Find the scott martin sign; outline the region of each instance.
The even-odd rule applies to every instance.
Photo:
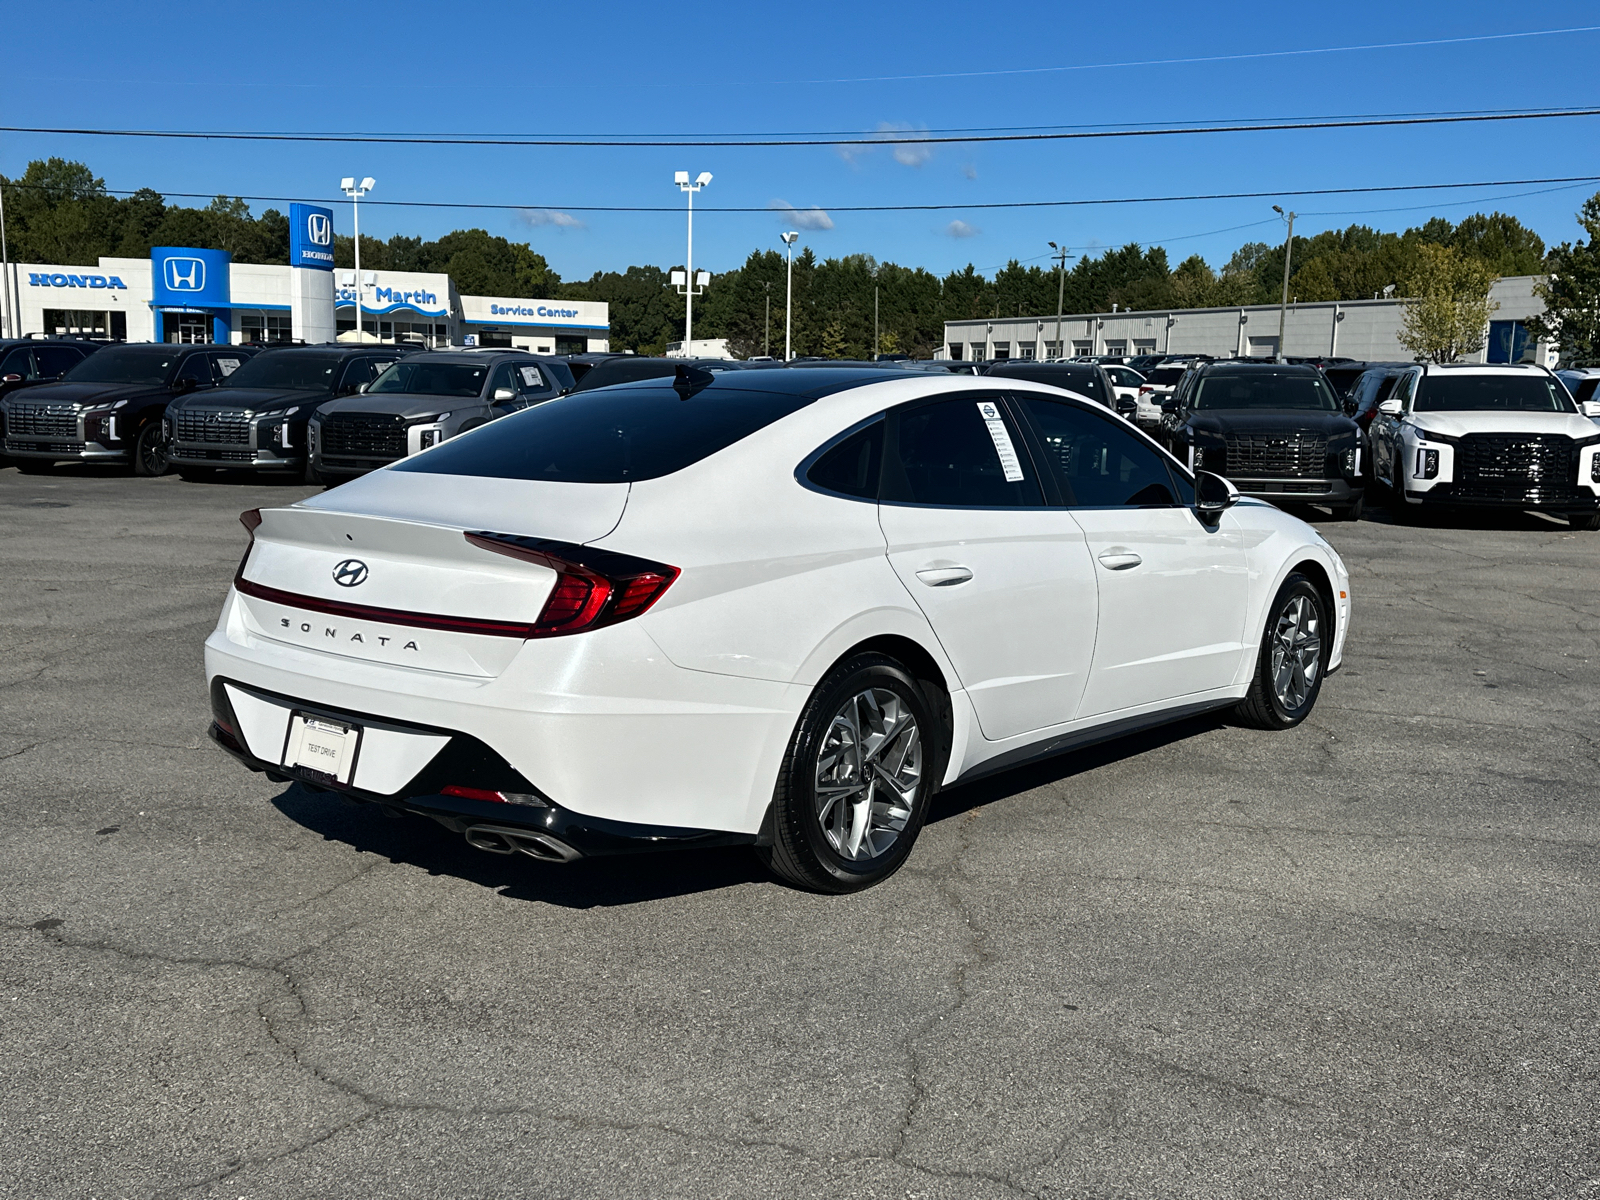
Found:
[[[326,270],[334,270],[333,233],[333,214],[329,209],[303,204],[290,204],[290,266]]]
[[[152,301],[159,306],[198,307],[228,307],[230,302],[230,282],[231,254],[226,251],[192,248],[156,247],[151,250],[152,272]]]

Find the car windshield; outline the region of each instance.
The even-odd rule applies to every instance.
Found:
[[[814,402],[807,396],[709,387],[683,398],[672,388],[646,383],[570,394],[496,421],[482,431],[453,439],[428,452],[395,465],[394,470],[465,476],[584,483],[621,483],[655,478],[678,471],[736,442],[775,421]]]
[[[1283,372],[1268,370],[1211,373],[1201,379],[1196,387],[1193,407],[1198,410],[1309,411],[1340,412],[1341,408],[1327,382],[1319,373],[1310,371]]]
[[[478,397],[489,369],[487,364],[452,362],[432,362],[400,361],[388,367],[367,389],[372,393],[401,393],[444,396]]]
[[[1495,374],[1429,375],[1422,380],[1414,406],[1415,411],[1482,411],[1495,412],[1524,411],[1574,413],[1576,407],[1555,380],[1547,376],[1528,374]]]
[[[176,349],[133,347],[120,348],[111,347],[90,355],[66,374],[65,378],[73,382],[143,384],[157,385],[163,383],[177,357]]]
[[[1164,386],[1175,384],[1186,371],[1187,367],[1158,367],[1149,372],[1146,377],[1146,382],[1156,386]]]
[[[329,390],[333,386],[338,368],[342,360],[338,354],[308,354],[295,351],[267,352],[256,356],[234,371],[227,381],[228,387],[288,390]]]

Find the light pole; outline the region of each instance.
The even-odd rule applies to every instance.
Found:
[[[1062,328],[1064,297],[1064,271],[1065,263],[1068,257],[1068,249],[1064,246],[1059,247],[1051,240],[1048,244],[1055,253],[1058,260],[1058,313],[1056,323],[1056,336],[1055,341],[1057,358],[1064,358],[1062,339]]]
[[[17,327],[17,316],[12,299],[11,273],[6,245],[3,198],[3,186],[0,186],[0,290],[0,304],[3,304],[3,311],[0,315],[3,319],[0,323],[0,329],[5,337],[13,337],[19,331]]]
[[[872,275],[874,282],[874,361],[878,361],[881,353],[879,331],[879,266],[873,266]]]
[[[763,285],[765,297],[764,355],[770,359],[770,295],[771,281],[764,281]]]
[[[1280,206],[1273,205],[1273,210],[1287,221],[1287,232],[1285,246],[1285,262],[1280,310],[1280,322],[1277,349],[1277,357],[1281,359],[1284,355],[1284,344],[1286,317],[1289,290],[1293,224],[1297,214],[1291,211],[1286,214]]]
[[[360,260],[359,199],[374,187],[376,181],[371,177],[363,177],[358,184],[354,177],[346,177],[341,180],[341,190],[352,199],[355,267],[354,273],[356,320],[356,339],[358,343],[365,343],[365,333],[363,322],[361,294],[362,282]]]
[[[678,284],[679,293],[686,298],[686,312],[684,346],[685,356],[689,355],[692,348],[692,303],[694,296],[703,292],[710,279],[709,273],[702,272],[696,277],[692,261],[693,239],[693,195],[712,181],[711,172],[701,172],[691,183],[688,171],[677,171],[673,180],[688,197],[688,216],[686,265],[682,281],[678,283],[678,273],[673,272],[673,281]]]
[[[786,304],[785,361],[792,361],[792,285],[793,245],[799,236],[799,231],[789,231],[781,234],[781,238],[787,247],[788,255]]]

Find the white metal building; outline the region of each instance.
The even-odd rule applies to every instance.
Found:
[[[1072,314],[1061,317],[1059,339],[1056,315],[946,322],[944,357],[963,360],[1070,357],[1078,355],[1136,355],[1146,353],[1202,353],[1218,357],[1335,356],[1374,361],[1408,361],[1414,356],[1398,343],[1404,300],[1382,299],[1341,302],[1292,303],[1287,309],[1281,352],[1278,342],[1280,305],[1175,310]],[[1476,360],[1492,362],[1535,361],[1553,366],[1557,355],[1551,344],[1532,341],[1520,322],[1545,311],[1533,290],[1534,276],[1501,278],[1493,287],[1490,298],[1501,306],[1490,319],[1487,344]]]

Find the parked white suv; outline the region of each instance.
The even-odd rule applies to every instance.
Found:
[[[1543,511],[1567,517],[1576,526],[1600,531],[1600,429],[1581,413],[1559,378],[1544,368],[1530,365],[1424,364],[1400,377],[1369,429],[1375,477],[1389,488],[1397,515],[1405,515],[1425,505],[1447,507],[1492,507]]]

